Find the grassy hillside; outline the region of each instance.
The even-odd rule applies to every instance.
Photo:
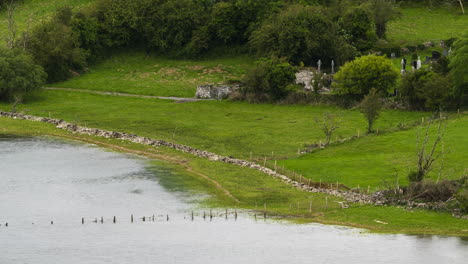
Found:
[[[15,10],[14,16],[17,27],[17,32],[18,38],[25,31],[29,28],[40,22],[47,19],[59,8],[65,6],[73,7],[78,8],[85,6],[95,1],[96,0],[25,0],[18,4]],[[0,36],[6,36],[8,29],[7,11],[4,9],[0,11]],[[6,45],[2,38],[0,45]]]
[[[186,60],[168,59],[163,57],[153,56],[149,56],[141,52],[129,52],[115,55],[101,63],[92,67],[88,73],[65,82],[49,85],[54,87],[75,88],[136,94],[164,96],[194,97],[197,85],[206,84],[215,84],[224,82],[228,80],[239,80],[245,72],[253,66],[255,60],[245,55],[219,58],[209,58],[197,60]]]
[[[408,181],[407,177],[409,170],[416,169],[417,160],[416,147],[418,134],[422,137],[425,132],[424,128],[419,127],[413,129],[376,136],[370,136],[348,143],[336,146],[332,146],[324,150],[309,154],[298,158],[279,162],[288,169],[297,171],[316,181],[339,182],[353,188],[358,186],[366,188],[369,186],[374,187],[385,187],[389,184],[397,184],[406,185]],[[468,116],[461,117],[450,120],[446,123],[446,129],[443,142],[440,146],[439,150],[443,149],[445,153],[442,159],[434,164],[434,169],[430,175],[431,179],[455,179],[467,173],[468,167],[468,139],[465,134],[468,129]],[[432,125],[430,131],[433,137],[436,133],[436,125]]]
[[[468,29],[468,14],[462,15],[460,9],[454,9],[436,8],[432,9],[426,8],[403,8],[401,11],[401,17],[389,23],[387,35],[388,39],[404,44],[410,44],[414,45],[421,44],[426,41],[431,41],[437,44],[441,40],[445,40],[450,38],[459,36],[464,31]]]
[[[365,132],[366,122],[358,110],[348,111],[332,107],[315,107],[304,105],[289,105],[251,104],[239,102],[215,101],[206,101],[187,103],[179,103],[175,101],[94,95],[82,93],[58,91],[46,91],[40,97],[21,106],[21,111],[41,116],[50,116],[80,123],[88,126],[128,132],[156,138],[165,139],[226,155],[244,158],[250,157],[250,152],[263,160],[264,156],[285,157],[291,156],[296,157],[299,148],[303,148],[304,144],[311,144],[317,142],[324,137],[319,127],[313,122],[316,117],[320,118],[324,112],[328,111],[341,115],[343,120],[342,127],[337,133],[337,137],[347,137]],[[412,122],[428,115],[427,113],[394,111],[385,111],[375,127],[383,131],[396,127],[401,123]],[[10,108],[9,104],[1,103],[0,108],[6,110]]]

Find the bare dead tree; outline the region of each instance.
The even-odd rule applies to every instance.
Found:
[[[417,145],[417,150],[418,162],[417,164],[418,168],[417,172],[411,173],[414,175],[410,175],[410,181],[419,181],[423,180],[432,169],[434,162],[443,156],[444,152],[441,150],[437,152],[437,147],[442,140],[446,129],[442,129],[442,121],[439,121],[437,132],[436,136],[432,144],[429,144],[430,138],[430,134],[429,132],[430,128],[430,124],[426,129],[424,137],[422,141],[418,134]]]
[[[330,142],[334,131],[338,129],[341,122],[341,118],[338,116],[329,112],[325,112],[324,114],[323,112],[322,118],[317,118],[315,119],[315,123],[321,127],[321,129],[324,133],[326,138],[325,142],[325,146],[329,145]]]
[[[22,95],[18,94],[14,94],[16,95],[13,95],[13,100],[11,112],[14,113],[16,112],[16,107],[20,104],[22,103],[23,99]]]
[[[462,13],[465,14],[463,3],[463,1],[462,0],[458,0],[459,3],[461,7]]]
[[[14,48],[15,44],[16,35],[17,29],[14,17],[14,13],[16,8],[16,5],[13,0],[11,0],[9,4],[7,4],[7,10],[8,30],[8,34],[6,39],[7,45],[7,47],[11,49]]]

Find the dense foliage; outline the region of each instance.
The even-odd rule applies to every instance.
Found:
[[[454,43],[454,52],[452,53],[451,60],[449,65],[450,69],[450,75],[454,82],[453,90],[452,95],[455,100],[458,107],[462,106],[466,106],[468,103],[468,39],[468,32],[465,32],[464,36]]]
[[[399,74],[394,67],[390,59],[380,56],[371,55],[358,58],[356,60],[346,63],[335,76],[335,81],[334,86],[337,88],[339,93],[363,96],[368,94],[371,88],[375,88],[379,93],[387,94],[391,88],[395,87]]]
[[[46,76],[42,68],[34,64],[30,56],[19,50],[15,50],[0,48],[0,99],[6,100],[11,99],[16,96],[20,96],[25,93],[39,89],[44,83]]]
[[[279,56],[284,57],[293,64],[303,63],[307,66],[315,66],[320,58],[324,65],[330,65],[332,59],[337,66],[354,57],[357,50],[364,51],[372,47],[376,37],[372,31],[374,22],[373,13],[369,8],[357,7],[345,12],[333,12],[333,5],[339,5],[344,11],[345,4],[329,2],[330,7],[318,7],[314,1],[292,0],[136,0],[129,1],[111,0],[97,0],[94,4],[74,12],[67,7],[60,10],[50,19],[39,24],[21,40],[26,46],[36,62],[44,67],[49,76],[48,81],[53,82],[65,79],[84,70],[86,65],[106,56],[112,50],[131,47],[178,57],[196,57],[215,50],[223,52],[233,50],[245,51],[249,48],[261,57]]]
[[[265,21],[252,35],[250,41],[251,46],[256,53],[261,56],[273,55],[287,58],[290,62],[297,63],[303,62],[307,65],[315,65],[319,59],[323,62],[329,65],[333,59],[339,63],[350,59],[353,55],[353,48],[337,35],[337,28],[327,16],[322,8],[314,7],[307,7],[300,5],[294,5]]]
[[[451,85],[450,79],[438,73],[425,69],[420,69],[414,72],[409,72],[404,75],[400,87],[401,94],[409,106],[410,107],[415,110],[436,110],[445,109],[448,107],[450,95]]]
[[[270,59],[263,59],[259,61],[254,69],[246,75],[243,81],[245,84],[244,92],[247,99],[253,95],[258,101],[275,101],[284,98],[288,94],[290,86],[295,79],[295,68],[289,64],[286,60],[273,57]]]

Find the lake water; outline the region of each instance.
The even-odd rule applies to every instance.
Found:
[[[0,140],[0,264],[33,263],[47,264],[144,263],[353,263],[468,263],[468,240],[452,237],[367,234],[363,230],[315,224],[297,225],[268,220],[256,220],[249,216],[240,214],[236,222],[231,214],[227,220],[222,216],[204,220],[199,214],[191,221],[191,211],[196,205],[190,195],[167,190],[159,184],[160,178],[168,173],[167,169],[155,167],[146,160],[128,155],[110,152],[95,146],[49,138],[12,138]],[[155,221],[143,221],[138,217],[147,216],[152,217],[155,213]],[[131,213],[135,216],[134,223],[129,222]],[[100,223],[100,216],[104,216],[104,223]],[[85,225],[80,222],[85,217]],[[117,221],[113,224],[113,215]]]

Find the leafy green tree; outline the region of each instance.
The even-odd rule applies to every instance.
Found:
[[[414,72],[409,72],[404,75],[400,87],[400,91],[402,96],[406,101],[411,109],[416,110],[440,110],[449,106],[449,99],[450,99],[452,83],[450,78],[426,69],[420,69]]]
[[[363,8],[356,7],[358,8],[353,8],[346,12],[339,20],[340,32],[345,38],[348,42],[361,51],[371,49],[377,38],[376,34],[373,31],[373,21],[371,17],[371,13]]]
[[[24,94],[38,89],[43,85],[46,75],[42,68],[34,63],[31,57],[22,51],[2,48],[0,48],[0,99],[5,100],[9,100],[16,97],[20,97]]]
[[[260,27],[252,33],[249,43],[258,56],[274,56],[285,57],[290,61],[297,64],[304,61],[305,65],[315,66],[319,59],[324,63],[329,65],[332,59],[339,64],[351,58],[354,53],[354,49],[341,38],[337,33],[336,27],[328,17],[323,9],[318,7],[298,5],[293,5],[268,19],[264,21]]]
[[[245,87],[244,91],[256,97],[254,101],[262,101],[267,100],[272,101],[284,98],[288,93],[288,86],[294,82],[296,69],[288,63],[284,58],[282,59],[273,56],[271,59],[262,59],[258,61],[256,67],[245,76],[243,80]]]
[[[368,94],[371,88],[376,88],[379,93],[386,94],[391,88],[395,87],[399,74],[393,65],[391,60],[381,56],[371,55],[360,57],[352,61],[347,63],[342,67],[340,69],[335,76],[334,88],[337,88],[339,93],[344,94],[348,94],[362,96]]]
[[[468,104],[468,40],[468,32],[465,32],[463,36],[458,40],[454,43],[452,55],[450,57],[450,75],[454,82],[454,88],[452,92],[452,96],[456,102],[458,107],[465,106]]]
[[[383,107],[383,104],[381,96],[380,96],[378,91],[374,88],[372,88],[369,93],[370,94],[366,95],[360,104],[360,109],[361,113],[363,113],[367,121],[368,125],[368,133],[372,133],[373,131],[373,126],[375,122],[378,118]]]
[[[88,53],[84,50],[80,48],[80,43],[78,34],[72,30],[70,25],[72,14],[70,8],[61,8],[56,14],[52,20],[38,25],[32,32],[28,43],[27,50],[31,53],[33,58],[36,63],[42,66],[48,75],[48,82],[54,82],[64,80],[71,76],[73,71],[78,72],[83,70],[87,62]]]

